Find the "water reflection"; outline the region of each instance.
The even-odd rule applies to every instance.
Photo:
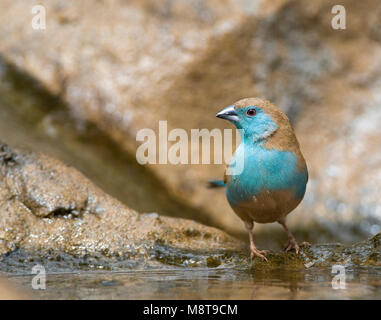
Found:
[[[228,269],[211,269],[187,270],[174,269],[158,271],[126,272],[113,272],[103,273],[97,272],[69,274],[48,274],[47,279],[47,289],[37,291],[29,289],[32,275],[12,276],[12,280],[25,289],[35,298],[50,299],[381,299],[381,267],[359,267],[348,271],[349,275],[346,282],[346,290],[334,290],[331,283],[333,276],[330,268],[311,269],[300,271],[279,269],[268,272],[254,272],[246,270]]]

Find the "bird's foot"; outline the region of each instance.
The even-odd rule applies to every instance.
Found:
[[[268,262],[267,258],[264,256],[270,251],[266,250],[259,250],[256,248],[251,248],[250,251],[251,260],[252,259],[256,256],[261,258],[263,260],[267,262]]]
[[[289,239],[288,243],[284,246],[284,250],[287,252],[293,249],[295,250],[296,254],[298,254],[299,250],[299,246],[296,241],[295,239]]]

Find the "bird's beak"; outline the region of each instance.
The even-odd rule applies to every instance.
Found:
[[[239,119],[239,117],[235,109],[234,105],[231,105],[217,113],[216,116],[217,117],[228,120],[233,121],[238,121]]]

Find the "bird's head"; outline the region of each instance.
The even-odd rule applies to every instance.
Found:
[[[271,136],[280,128],[291,128],[287,116],[277,107],[270,102],[266,100],[258,98],[247,98],[238,101],[232,105],[222,110],[216,114],[217,117],[228,120],[234,124],[238,129],[242,129],[245,136],[255,141],[264,140]]]

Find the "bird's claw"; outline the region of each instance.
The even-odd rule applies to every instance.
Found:
[[[267,258],[264,256],[269,252],[266,250],[259,250],[255,248],[251,248],[250,253],[251,259],[252,259],[256,256],[267,262],[268,262]]]
[[[284,246],[284,250],[287,252],[293,249],[295,250],[296,254],[298,254],[299,250],[299,246],[296,241],[295,239],[290,239],[286,245]]]

